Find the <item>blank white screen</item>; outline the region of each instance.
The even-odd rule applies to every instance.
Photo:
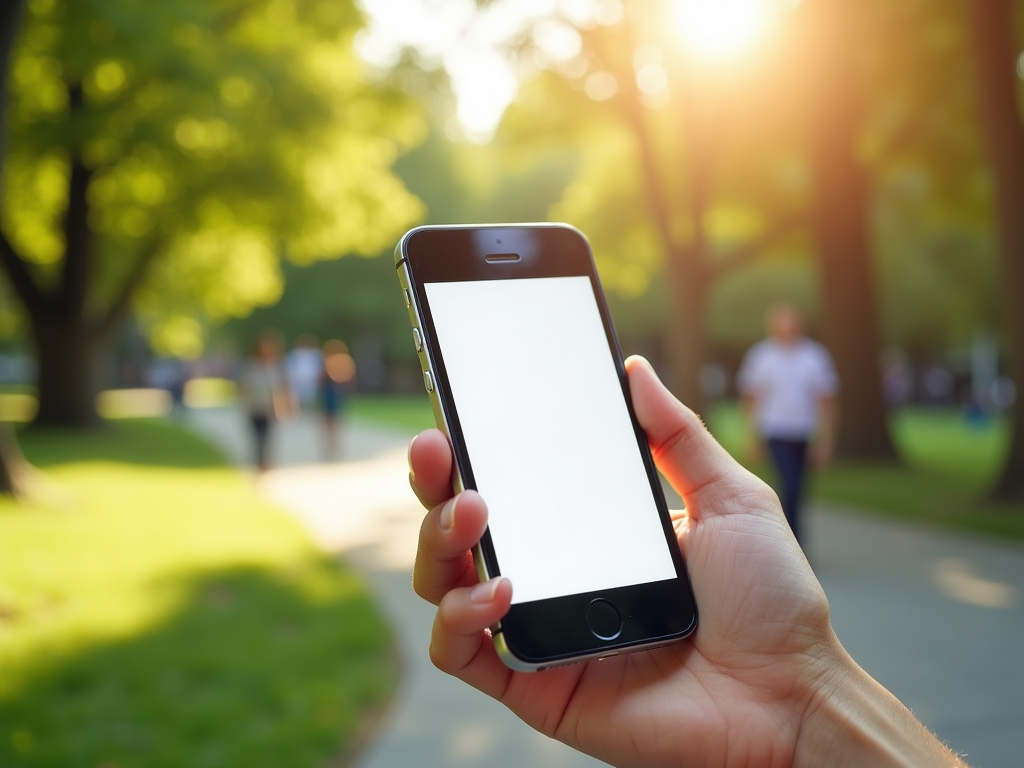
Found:
[[[586,276],[425,284],[428,302],[478,490],[488,503],[490,531],[501,573],[512,580],[514,603],[524,602],[674,578],[676,573],[623,396],[590,281]]]

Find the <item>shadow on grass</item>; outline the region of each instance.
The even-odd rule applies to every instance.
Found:
[[[205,468],[226,466],[226,459],[212,444],[197,436],[162,420],[150,419],[106,421],[98,429],[83,431],[40,427],[29,425],[18,430],[18,438],[27,461],[42,469],[68,463],[84,461],[105,461],[136,465],[184,468]]]
[[[345,752],[367,709],[381,709],[395,686],[397,669],[387,630],[355,576],[327,557],[302,562],[289,570],[234,569],[153,586],[178,592],[177,608],[160,623],[129,639],[87,648],[58,660],[38,652],[17,689],[0,702],[0,765],[9,768],[76,765],[92,768],[169,768],[217,766],[320,768]]]

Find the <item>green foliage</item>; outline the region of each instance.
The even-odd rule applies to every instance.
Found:
[[[143,254],[155,248],[159,255],[151,274],[136,295],[135,306],[157,349],[184,354],[197,352],[205,319],[222,320],[277,301],[281,291],[280,255],[304,264],[349,253],[374,254],[422,215],[422,206],[388,170],[400,153],[421,140],[424,127],[416,104],[391,87],[369,81],[351,46],[363,19],[351,0],[176,0],[156,6],[136,0],[32,0],[9,79],[12,96],[2,212],[3,229],[40,284],[53,287],[69,246],[61,226],[68,204],[71,163],[81,161],[89,169],[89,225],[96,238],[97,280],[89,287],[91,308],[110,306]]]
[[[920,350],[930,351],[968,344],[976,327],[995,329],[1002,321],[996,300],[996,253],[993,240],[993,184],[980,133],[974,70],[963,3],[955,0],[900,0],[873,4],[872,28],[873,46],[865,58],[870,106],[863,132],[863,150],[876,182],[876,238],[885,336],[889,341]]]
[[[122,422],[94,435],[26,430],[20,435],[27,458],[44,468],[51,483],[41,503],[19,505],[0,501],[0,535],[5,547],[0,576],[0,763],[11,768],[78,764],[94,766],[270,765],[323,766],[346,750],[354,732],[370,710],[380,707],[394,687],[395,675],[388,632],[358,577],[332,559],[316,552],[296,523],[258,499],[249,483],[199,438],[158,422]]]

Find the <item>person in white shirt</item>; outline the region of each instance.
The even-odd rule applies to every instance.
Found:
[[[323,365],[323,358],[316,337],[309,334],[302,334],[296,341],[295,347],[285,357],[285,370],[291,390],[301,409],[305,411],[313,407],[317,397]]]
[[[836,423],[836,400],[839,384],[832,358],[825,347],[804,335],[801,315],[795,307],[781,303],[770,310],[767,319],[769,337],[748,350],[738,376],[738,386],[743,398],[748,428],[749,448],[752,458],[759,458],[762,443],[767,446],[778,474],[781,500],[785,515],[798,541],[801,534],[799,517],[808,457],[814,465],[826,465],[831,459]]]

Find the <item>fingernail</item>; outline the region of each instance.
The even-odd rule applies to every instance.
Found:
[[[451,530],[454,525],[455,510],[459,497],[457,496],[442,507],[439,517],[439,524],[442,530]]]
[[[409,468],[409,472],[410,480],[414,482],[415,477],[411,461],[411,456],[412,448],[415,442],[419,435],[413,437],[409,444],[407,452],[407,463]]]
[[[645,367],[650,371],[656,375],[653,366],[647,358],[641,355],[636,355],[641,364]]]
[[[488,581],[480,583],[471,589],[470,594],[470,599],[472,603],[483,604],[493,602],[498,586],[504,577],[496,577]]]

